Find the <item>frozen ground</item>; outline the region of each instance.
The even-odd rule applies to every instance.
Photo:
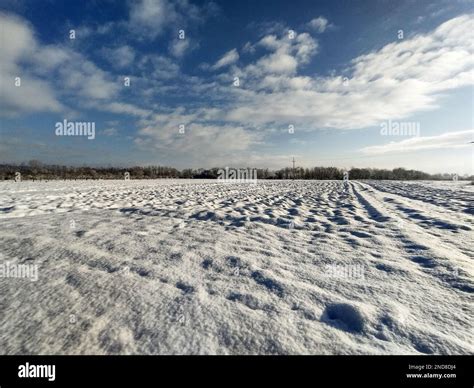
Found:
[[[260,181],[257,185],[221,184],[214,181],[129,181],[0,182],[0,237],[2,262],[38,266],[38,281],[25,278],[0,278],[0,354],[397,354],[463,354],[474,353],[473,309],[474,187],[462,182],[351,182],[346,186],[341,181]]]

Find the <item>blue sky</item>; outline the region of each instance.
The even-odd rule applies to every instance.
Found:
[[[171,165],[179,168],[225,166],[281,168],[289,165],[294,156],[299,166],[330,165],[340,167],[416,168],[429,172],[473,173],[473,73],[473,7],[470,1],[240,1],[140,0],[118,1],[36,1],[6,0],[0,6],[1,41],[0,78],[0,162],[20,162],[37,159],[47,163],[82,165]],[[64,121],[95,122],[95,138],[55,135],[55,123]],[[413,125],[419,129],[416,134],[381,133],[381,128],[389,122],[400,126]]]

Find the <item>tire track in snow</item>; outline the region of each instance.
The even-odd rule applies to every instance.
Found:
[[[397,224],[395,237],[410,260],[419,266],[422,271],[434,277],[449,288],[453,287],[469,293],[474,292],[474,286],[472,282],[473,266],[469,256],[459,246],[456,240],[448,239],[435,236],[413,222],[399,221],[403,219],[397,208],[390,207],[391,203],[378,198],[381,194],[376,190],[371,189],[361,182],[353,183],[353,189],[357,197],[370,212],[375,212],[377,220],[381,217],[387,221],[391,219],[393,223]],[[361,194],[362,191],[369,194]]]

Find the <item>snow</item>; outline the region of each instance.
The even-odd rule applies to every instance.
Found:
[[[259,181],[255,184],[224,184],[214,181],[153,180],[108,181],[0,182],[0,262],[38,266],[38,279],[0,276],[0,348],[2,354],[473,354],[474,332],[472,328],[474,188],[469,182],[325,181]]]

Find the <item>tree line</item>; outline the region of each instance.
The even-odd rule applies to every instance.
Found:
[[[35,160],[26,163],[18,164],[0,164],[0,180],[14,180],[19,172],[22,180],[60,180],[83,179],[124,179],[127,172],[131,179],[163,179],[167,178],[182,179],[217,179],[220,167],[205,169],[184,169],[180,170],[167,166],[149,166],[145,167],[137,166],[128,168],[114,167],[92,167],[84,166],[80,167],[44,164]],[[347,171],[343,169],[334,167],[320,167],[304,168],[300,167],[292,168],[288,167],[279,170],[257,169],[257,179],[279,179],[334,180],[344,179],[346,173],[349,179],[400,180],[450,180],[454,179],[465,180],[474,180],[474,176],[457,177],[452,174],[429,174],[424,172],[402,168],[389,169],[363,168],[352,168]]]

